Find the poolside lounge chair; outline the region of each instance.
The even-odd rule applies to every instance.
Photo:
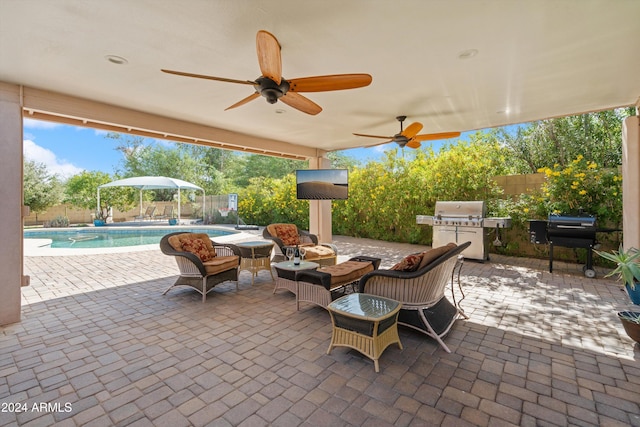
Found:
[[[285,259],[286,247],[299,246],[304,248],[306,252],[305,256],[305,260],[314,262],[323,265],[332,265],[336,264],[337,256],[337,249],[333,244],[327,243],[318,243],[318,237],[306,231],[301,230],[294,224],[271,224],[264,228],[263,233],[264,238],[273,240],[276,244],[277,250],[273,261],[281,261]]]
[[[173,209],[174,209],[172,205],[168,205],[164,207],[164,209],[163,213],[155,216],[152,218],[159,220],[172,218],[173,213]]]
[[[451,352],[442,339],[449,332],[459,315],[467,318],[457,304],[453,304],[444,296],[447,283],[453,283],[454,272],[460,259],[459,254],[472,243],[467,242],[459,245],[452,243],[417,254],[410,255],[391,269],[387,270],[379,269],[366,274],[361,279],[359,285],[359,291],[365,293],[372,294],[396,300],[403,304],[398,318],[398,324],[408,327],[423,333],[435,339],[446,352]]]
[[[240,256],[240,250],[236,245],[212,242],[206,233],[194,233],[176,232],[165,235],[160,242],[160,250],[167,255],[174,256],[181,274],[174,284],[163,293],[164,295],[175,286],[190,286],[202,295],[202,301],[205,302],[207,294],[218,284],[228,281],[235,281],[238,290],[238,271]]]
[[[155,212],[156,206],[148,206],[145,211],[144,214],[140,215],[134,217],[135,220],[150,220],[152,219]]]

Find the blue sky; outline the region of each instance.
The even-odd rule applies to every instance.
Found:
[[[101,171],[113,174],[120,165],[122,154],[115,149],[119,142],[105,137],[107,132],[95,129],[65,125],[52,122],[29,119],[24,119],[24,153],[25,159],[45,164],[49,172],[67,178],[84,170],[91,171]],[[379,160],[384,156],[384,152],[397,147],[394,143],[374,147],[345,150],[342,152],[363,162]],[[435,140],[432,145],[436,151],[444,142]],[[152,140],[164,144],[173,144],[166,141]]]
[[[24,132],[23,139],[25,159],[45,164],[49,172],[65,177],[71,176],[85,170],[91,171],[96,170],[113,173],[119,162],[121,157],[120,153],[116,150],[117,141],[106,138],[106,132],[94,129],[64,125],[52,122],[24,119]]]

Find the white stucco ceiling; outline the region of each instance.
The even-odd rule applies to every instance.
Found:
[[[640,95],[640,0],[329,0],[317,1],[271,0],[218,1],[174,0],[0,0],[0,81],[39,88],[233,131],[331,151],[372,144],[379,141],[353,136],[353,132],[393,136],[399,129],[397,115],[408,115],[405,126],[415,120],[425,125],[422,133],[474,130],[636,104]],[[250,86],[174,76],[159,72],[164,68],[250,81],[260,76],[255,47],[256,32],[262,28],[276,35],[282,47],[283,77],[290,78],[345,73],[369,73],[374,77],[371,86],[353,90],[304,94],[324,108],[317,116],[306,115],[280,102],[271,106],[262,98],[228,112],[224,109],[254,92]],[[117,55],[128,59],[127,65],[113,65],[104,56]],[[478,54],[461,60],[460,54],[474,48]]]

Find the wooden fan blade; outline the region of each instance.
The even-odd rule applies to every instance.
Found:
[[[259,97],[260,95],[257,91],[249,96],[234,104],[226,108],[225,111],[241,106]]]
[[[322,108],[318,105],[309,99],[295,92],[288,91],[285,95],[278,99],[288,105],[298,110],[311,115],[315,115],[321,112]]]
[[[411,139],[417,135],[423,127],[422,123],[414,122],[401,132],[401,135],[407,137],[405,138]]]
[[[461,132],[446,132],[442,133],[434,133],[430,134],[416,135],[413,139],[417,140],[418,141],[425,141],[445,139],[454,138],[460,136]]]
[[[365,134],[353,133],[353,135],[364,137],[377,138],[384,139],[388,139],[393,140],[394,137],[392,136],[387,136],[371,135]]]
[[[372,77],[368,74],[343,74],[339,75],[332,75],[309,77],[289,80],[290,87],[289,91],[302,92],[313,92],[332,91],[350,89],[368,86],[372,81]]]
[[[278,85],[280,85],[282,78],[282,72],[281,49],[279,42],[272,34],[261,29],[257,34],[256,41],[257,53],[259,65],[263,76],[272,80]]]
[[[161,71],[166,73],[171,74],[182,76],[198,78],[219,81],[234,83],[243,84],[254,85],[254,86],[258,84],[254,81],[242,80],[238,80],[212,76],[196,74],[165,69],[161,69]]]
[[[420,147],[420,142],[415,139],[411,139],[405,146],[413,149],[416,149]]]

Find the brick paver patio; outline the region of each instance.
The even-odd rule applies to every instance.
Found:
[[[446,340],[453,353],[447,354],[433,340],[400,327],[403,350],[391,345],[380,358],[380,373],[375,374],[371,360],[350,349],[337,348],[327,355],[331,332],[329,313],[317,306],[305,304],[296,312],[294,296],[282,290],[275,294],[269,273],[262,271],[252,287],[249,272],[242,272],[239,291],[230,283],[217,287],[204,304],[197,293],[180,287],[161,295],[177,276],[175,261],[156,250],[119,254],[48,257],[25,257],[25,274],[31,275],[31,286],[24,288],[22,322],[0,328],[0,426],[412,426],[507,426],[640,426],[640,348],[626,335],[614,312],[633,308],[625,294],[610,280],[584,278],[580,266],[555,262],[553,275],[548,272],[546,261],[495,256],[487,263],[464,262],[461,279],[466,297],[461,304],[471,319],[458,321]],[[362,253],[383,258],[382,269],[424,247],[336,236],[335,240],[343,257]]]

